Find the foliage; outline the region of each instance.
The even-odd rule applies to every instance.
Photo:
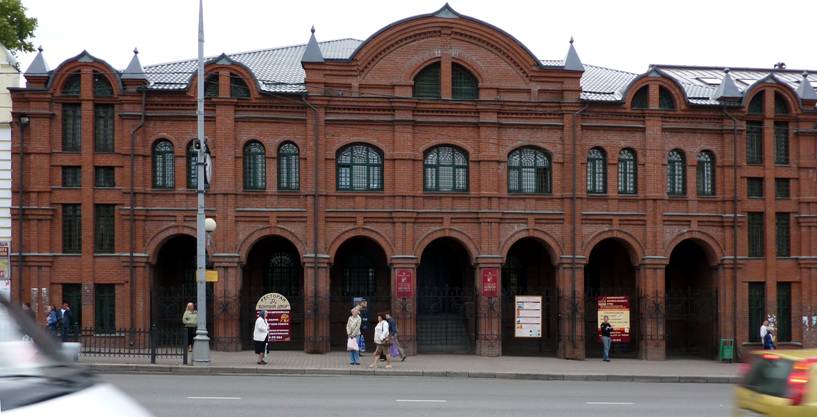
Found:
[[[35,50],[33,44],[28,40],[32,37],[37,26],[37,19],[33,17],[26,17],[26,8],[22,5],[20,0],[0,0],[0,43],[14,54],[18,51],[31,52]]]

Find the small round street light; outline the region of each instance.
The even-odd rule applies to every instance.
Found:
[[[215,220],[211,218],[206,218],[205,221],[205,231],[209,233],[215,231],[217,226],[217,224]]]

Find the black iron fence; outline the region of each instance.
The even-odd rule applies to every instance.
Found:
[[[180,327],[175,329],[163,328],[153,326],[149,329],[132,329],[126,328],[101,330],[94,328],[86,328],[74,327],[67,332],[67,341],[81,343],[80,356],[127,358],[143,358],[155,364],[157,358],[178,358],[184,364],[188,364],[188,337],[186,329]]]

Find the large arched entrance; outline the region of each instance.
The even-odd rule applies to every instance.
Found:
[[[243,268],[240,306],[241,304],[240,332],[243,349],[251,349],[253,325],[255,318],[255,306],[259,298],[266,293],[274,292],[282,294],[289,300],[291,307],[291,341],[287,343],[270,343],[269,348],[275,350],[304,350],[304,310],[303,287],[303,270],[300,256],[296,247],[287,239],[277,236],[268,236],[256,242],[248,254],[246,263]]]
[[[361,312],[362,321],[361,328],[368,349],[373,351],[373,329],[377,319],[377,313],[390,310],[390,273],[385,252],[378,243],[368,237],[354,237],[344,242],[337,250],[330,273],[330,344],[333,349],[346,350],[346,324],[351,309],[365,299],[366,309]]]
[[[476,338],[476,303],[473,268],[469,254],[462,244],[452,238],[440,238],[430,243],[423,252],[418,270],[417,293],[417,315],[416,320],[418,353],[445,352],[470,353],[474,351]]]
[[[636,279],[636,269],[632,262],[632,250],[627,243],[619,239],[609,238],[598,243],[592,250],[585,268],[585,324],[586,356],[591,357],[602,357],[602,346],[598,336],[599,321],[597,316],[598,312],[598,297],[627,297],[630,309],[630,343],[613,343],[613,354],[617,357],[629,357],[634,358],[638,356],[639,336],[639,301]]]
[[[697,241],[689,239],[681,242],[673,249],[665,272],[666,352],[668,357],[684,357],[695,356],[713,359],[717,354],[718,304],[717,281],[709,262],[706,252]]]
[[[502,269],[502,355],[523,355],[538,356],[555,355],[558,347],[558,299],[555,282],[555,271],[552,260],[543,242],[533,238],[525,238],[518,241],[510,248]],[[516,307],[515,300],[516,296],[541,296],[542,306],[542,337],[530,338],[515,338],[516,322]]]
[[[153,284],[151,288],[151,324],[156,325],[160,332],[165,332],[182,329],[181,319],[188,302],[196,303],[197,299],[196,266],[196,239],[187,235],[177,235],[166,240],[159,250],[153,270]],[[213,325],[213,283],[206,283],[207,325],[208,333],[212,339]]]

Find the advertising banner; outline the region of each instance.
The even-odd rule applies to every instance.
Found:
[[[515,338],[540,338],[542,335],[542,296],[515,296]]]
[[[498,290],[499,268],[483,268],[482,271],[482,296],[487,297],[498,297]]]
[[[11,291],[10,258],[10,241],[0,241],[0,294],[1,294],[11,300]]]
[[[283,295],[276,293],[268,293],[261,297],[256,305],[256,312],[265,311],[265,318],[268,324],[269,338],[269,343],[283,342],[287,342],[291,341],[291,307],[289,302]]]
[[[624,296],[608,296],[606,297],[598,297],[597,302],[598,309],[597,320],[597,330],[599,341],[601,337],[600,325],[606,315],[608,320],[612,327],[612,332],[611,336],[612,342],[619,343],[630,343],[630,306],[628,297]]]
[[[397,298],[409,298],[413,296],[413,270],[409,269],[398,269],[395,271],[396,281],[396,294]]]

